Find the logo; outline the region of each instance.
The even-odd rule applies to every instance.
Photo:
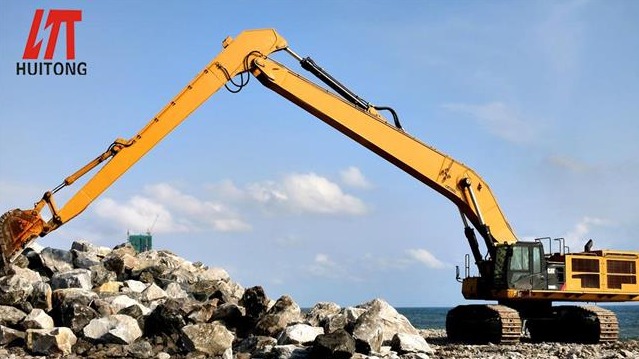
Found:
[[[35,12],[24,50],[22,59],[26,61],[16,63],[16,75],[86,75],[87,71],[87,64],[84,62],[76,62],[75,33],[75,23],[82,21],[82,10],[60,10],[56,9],[49,10],[46,19],[44,26],[44,37],[39,39],[42,27],[42,21],[46,11],[38,8]],[[61,28],[64,28],[66,45],[66,61],[39,61],[42,55],[42,60],[53,60],[59,41]],[[44,52],[41,50],[46,39],[46,46]],[[48,40],[46,34],[46,30],[48,30]]]

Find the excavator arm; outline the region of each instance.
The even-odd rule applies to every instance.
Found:
[[[8,261],[13,261],[27,245],[40,236],[44,236],[74,218],[84,210],[123,174],[204,102],[235,76],[248,71],[255,57],[266,56],[287,47],[286,40],[273,29],[243,31],[234,41],[229,37],[223,41],[224,48],[197,76],[133,137],[128,140],[116,139],[105,152],[72,175],[66,178],[62,184],[45,194],[32,210],[11,210],[0,217],[1,267]],[[53,197],[57,191],[71,184],[101,164],[100,170],[92,177],[58,210]],[[49,208],[52,218],[47,221],[43,220],[41,212],[45,206]]]
[[[287,47],[286,40],[273,29],[243,31],[235,40],[228,38],[223,41],[224,49],[174,98],[138,133],[129,140],[116,139],[104,153],[64,180],[62,184],[45,194],[32,210],[15,209],[4,214],[0,219],[0,236],[3,263],[14,260],[30,242],[53,231],[79,214],[135,163],[213,94],[236,76],[251,72],[263,85],[289,100],[448,198],[458,207],[468,231],[468,220],[480,232],[489,250],[497,243],[516,243],[516,237],[486,183],[470,168],[409,135],[402,129],[394,112],[395,124],[391,125],[377,110],[388,110],[384,107],[376,107],[361,99],[334,79],[308,58],[302,59]],[[339,94],[328,91],[269,58],[270,53],[285,49],[302,63],[302,67],[312,72]],[[100,169],[59,210],[54,201],[54,194],[101,165]],[[45,206],[51,213],[51,220],[45,221],[40,215]],[[479,259],[479,249],[473,248],[475,258]]]

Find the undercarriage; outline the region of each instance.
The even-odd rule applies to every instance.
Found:
[[[496,304],[498,305],[467,305],[457,306],[448,312],[446,323],[447,336],[450,341],[477,344],[491,343],[498,344],[513,344],[523,340],[535,342],[552,342],[585,343],[591,344],[617,341],[619,329],[616,315],[611,311],[594,305],[582,306],[559,306],[542,309],[538,306],[530,307],[519,306],[515,309],[509,306]]]

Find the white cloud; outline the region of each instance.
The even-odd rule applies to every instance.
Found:
[[[481,105],[459,104],[446,104],[442,107],[451,111],[471,115],[479,124],[487,129],[490,133],[503,139],[514,143],[523,144],[529,143],[537,137],[537,129],[528,121],[524,120],[516,110],[501,102],[492,102]]]
[[[177,223],[168,209],[161,204],[151,199],[140,196],[135,196],[123,203],[119,203],[110,198],[105,198],[97,201],[94,207],[94,212],[97,216],[107,220],[114,226],[119,227],[121,232],[124,230],[130,230],[134,232],[144,232],[150,229],[154,224],[156,217],[158,220],[153,229],[154,232],[161,233],[188,232],[189,227],[183,223]]]
[[[361,279],[351,274],[346,268],[329,258],[329,256],[323,253],[317,253],[315,256],[312,264],[306,266],[306,271],[312,275],[318,277],[333,279],[352,281],[361,281]]]
[[[567,245],[571,248],[571,251],[580,251],[588,240],[587,235],[592,231],[593,227],[607,226],[611,225],[611,222],[605,219],[585,216],[576,224],[575,224],[574,228],[564,235],[565,240]]]
[[[564,155],[555,154],[548,157],[547,160],[550,164],[556,167],[573,172],[580,173],[585,172],[593,168],[586,164],[568,156]]]
[[[315,255],[313,263],[307,266],[308,272],[315,276],[322,277],[333,278],[337,278],[343,271],[343,269],[333,261],[328,258],[327,254],[319,253]]]
[[[110,198],[101,199],[96,203],[94,211],[97,216],[111,220],[114,226],[122,227],[136,232],[145,231],[152,225],[157,217],[153,232],[166,233],[212,230],[223,232],[250,230],[250,225],[246,223],[230,209],[220,203],[201,200],[191,195],[186,194],[166,183],[161,183],[145,187],[143,195],[138,195],[123,203],[119,203],[115,200]]]
[[[352,166],[340,172],[341,179],[343,183],[349,186],[356,188],[364,189],[368,189],[372,187],[371,183],[365,178],[361,171],[356,167]]]
[[[257,183],[250,185],[247,190],[252,199],[267,206],[279,206],[294,212],[328,214],[338,214],[361,215],[367,213],[367,208],[361,200],[351,195],[344,193],[338,185],[326,178],[312,173],[306,174],[292,174],[285,177],[281,183],[270,182]]]
[[[419,262],[426,265],[427,267],[437,269],[444,268],[447,266],[443,262],[438,259],[426,249],[410,249],[406,251],[410,258]]]

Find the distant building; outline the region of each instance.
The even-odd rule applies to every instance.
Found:
[[[134,248],[138,253],[151,250],[152,248],[152,235],[149,233],[145,234],[128,234],[128,241]]]

